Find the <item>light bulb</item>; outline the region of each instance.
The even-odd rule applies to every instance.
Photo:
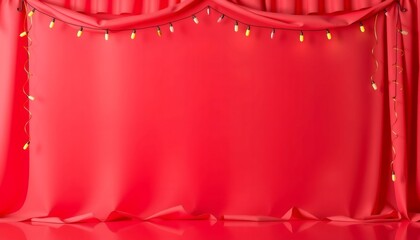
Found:
[[[303,42],[304,40],[304,35],[302,30],[300,33],[300,37],[299,38],[300,42]]]
[[[194,22],[197,24],[199,24],[199,20],[198,19],[194,14],[193,17],[192,17]]]
[[[109,39],[109,32],[110,31],[106,30],[104,37],[107,42]]]
[[[217,23],[219,23],[223,20],[224,16],[224,14],[223,14],[218,18]]]
[[[236,32],[238,32],[239,28],[238,21],[235,21],[234,30]]]
[[[365,32],[365,28],[362,22],[360,22],[360,30],[363,34]]]
[[[172,34],[174,31],[174,27],[173,27],[172,23],[170,23],[169,28],[169,29]]]
[[[208,8],[207,6],[207,15],[210,15],[210,11],[211,11],[209,6]]]
[[[34,101],[35,99],[35,97],[30,95],[27,96],[27,97],[29,100]]]
[[[22,33],[21,32],[19,36],[21,37],[25,37],[27,34],[26,30],[25,32],[24,30]]]
[[[331,40],[332,39],[332,35],[329,30],[326,30],[326,35],[328,40]]]
[[[157,34],[160,38],[162,35],[162,33],[160,28],[158,25],[157,30]]]
[[[133,30],[131,34],[131,39],[134,40],[136,36],[136,30]]]
[[[273,39],[275,34],[275,29],[272,29],[270,36],[271,39]]]
[[[31,141],[27,141],[24,145],[23,148],[23,150],[27,150],[29,148],[30,142]]]
[[[33,9],[28,13],[28,17],[32,17],[34,15],[35,11],[35,9]]]
[[[49,25],[49,28],[52,29],[54,27],[55,23],[55,18],[53,18]]]
[[[376,83],[374,83],[376,82],[372,80],[371,82],[372,88],[376,91],[378,88]]]
[[[83,27],[81,27],[77,33],[77,37],[81,38],[80,37],[82,36],[83,32]]]
[[[403,35],[408,35],[408,31],[404,30],[397,30]]]
[[[396,175],[394,171],[392,171],[392,175],[391,178],[392,176],[392,181],[395,182],[396,180]]]
[[[246,30],[245,35],[247,37],[249,37],[250,33],[250,26],[248,26]]]

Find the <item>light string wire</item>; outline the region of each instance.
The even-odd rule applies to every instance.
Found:
[[[32,118],[32,113],[29,108],[29,103],[35,99],[34,97],[30,95],[26,88],[29,88],[29,83],[31,79],[31,75],[32,75],[29,69],[29,61],[31,53],[30,52],[30,48],[32,45],[32,40],[29,34],[32,28],[33,23],[32,18],[25,15],[24,19],[23,24],[24,33],[26,33],[25,36],[27,36],[27,44],[24,48],[27,54],[27,58],[25,61],[24,66],[24,70],[26,74],[26,79],[22,87],[22,90],[26,97],[26,101],[24,103],[24,108],[27,112],[29,116],[25,124],[24,125],[24,131],[27,137],[27,142],[24,144],[23,149],[26,150],[28,149],[31,142],[31,136],[29,130],[29,124]],[[27,12],[28,8],[29,7],[25,4],[24,3],[22,7],[26,10],[23,12]]]
[[[287,31],[293,31],[297,32],[302,33],[302,31],[309,32],[318,32],[327,31],[327,34],[331,34],[328,28],[312,29],[308,29],[304,30],[287,28],[266,26],[262,25],[250,24],[227,15],[221,11],[209,5],[197,11],[190,15],[160,24],[156,24],[148,26],[143,27],[127,28],[122,29],[102,28],[98,27],[84,26],[68,22],[57,18],[45,12],[41,11],[37,9],[33,6],[26,0],[21,0],[33,9],[42,14],[47,16],[51,18],[55,21],[60,21],[68,25],[84,29],[88,29],[96,31],[104,31],[115,32],[145,30],[145,29],[158,28],[158,30],[160,26],[166,26],[166,25],[170,26],[174,23],[182,21],[186,19],[190,19],[191,18],[195,19],[195,16],[199,14],[205,10],[209,16],[210,9],[224,17],[221,18],[226,18],[243,25],[247,26],[248,33],[247,35],[248,37],[250,28],[254,28],[270,29],[274,31],[278,30]],[[359,23],[362,27],[363,25],[360,20]],[[340,27],[333,27],[336,28],[342,28]],[[346,27],[345,25],[341,27]]]
[[[370,78],[371,80],[371,84],[373,89],[376,90],[378,89],[376,82],[374,80],[374,76],[377,72],[379,67],[379,62],[375,55],[375,48],[377,47],[378,43],[377,26],[377,24],[378,14],[375,15],[374,24],[374,33],[375,43],[373,47],[372,48],[371,53],[375,63],[375,69]]]
[[[394,79],[392,82],[394,86],[394,90],[392,98],[393,108],[394,120],[391,125],[391,132],[392,136],[391,140],[392,148],[391,173],[392,181],[395,182],[397,178],[394,167],[395,162],[397,157],[397,153],[396,142],[399,136],[399,135],[396,129],[396,125],[399,119],[398,114],[397,108],[398,100],[398,75],[402,74],[404,69],[403,66],[399,65],[398,58],[404,56],[404,50],[399,47],[399,33],[402,35],[407,35],[405,30],[404,33],[401,29],[402,25],[400,17],[400,11],[406,12],[406,9],[402,6],[398,4],[399,9],[397,11],[396,29],[395,34],[395,47],[393,48],[395,56],[394,64],[391,66],[395,67],[395,74]]]

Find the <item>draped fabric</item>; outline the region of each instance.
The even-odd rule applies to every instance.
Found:
[[[419,46],[418,5],[415,1],[297,1],[116,1],[46,1],[28,0],[27,12],[34,8],[36,13],[28,23],[29,38],[17,37],[23,29],[23,14],[16,11],[19,1],[2,1],[0,7],[1,66],[0,137],[0,210],[2,221],[19,220],[62,223],[127,219],[186,219],[272,221],[298,219],[347,221],[392,221],[406,219],[419,220],[418,135]],[[24,68],[27,44],[30,52],[28,68],[30,74],[29,91],[37,99],[29,104],[31,115],[29,136],[25,135],[24,126],[28,119],[22,87],[26,89]],[[21,149],[29,137],[31,141],[29,154]],[[238,34],[233,31],[236,19],[240,22]],[[129,39],[133,29],[137,29],[137,39]],[[333,34],[330,42],[325,36],[326,28]],[[76,32],[84,26],[83,36],[76,38]],[[367,28],[365,34],[359,31],[360,22]],[[52,19],[56,19],[54,29],[47,28]],[[218,24],[217,20],[223,12],[227,17]],[[208,5],[212,9],[209,16],[203,11]],[[173,34],[168,29],[170,22],[176,28]],[[249,38],[244,33],[249,24],[251,31]],[[200,20],[198,26],[192,19],[193,14]],[[299,42],[299,34],[304,34],[305,42]],[[372,90],[372,80],[377,84],[378,90]],[[103,40],[106,29],[110,40]],[[390,181],[393,170],[397,181]],[[278,29],[270,40],[272,28]],[[156,34],[157,26],[162,34],[161,38]]]

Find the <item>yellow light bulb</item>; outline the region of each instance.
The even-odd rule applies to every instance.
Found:
[[[23,150],[27,150],[29,148],[30,142],[31,141],[27,141],[24,145],[23,148]]]
[[[83,32],[83,27],[81,27],[77,33],[77,37],[81,38],[80,37],[82,36]]]
[[[28,17],[32,17],[34,15],[35,11],[35,9],[33,9],[28,13]]]
[[[329,30],[326,30],[327,33],[326,34],[328,40],[331,40],[332,39],[332,35]]]
[[[392,176],[392,181],[395,182],[396,180],[396,175],[394,171],[392,171],[392,175],[391,178]]]
[[[224,14],[223,14],[218,18],[217,23],[219,23],[223,20],[224,16]]]
[[[157,27],[157,34],[160,38],[162,35],[162,33],[160,27]]]
[[[174,27],[173,27],[172,23],[170,23],[169,28],[169,29],[172,34],[174,31]]]
[[[376,91],[378,88],[376,83],[374,83],[376,82],[372,80],[371,84],[373,89]]]
[[[49,25],[49,28],[52,29],[54,27],[55,23],[55,18],[53,18]]]
[[[363,34],[365,32],[365,28],[362,22],[360,22],[360,30]]]
[[[35,99],[35,97],[30,95],[27,96],[27,97],[29,100],[34,101]]]
[[[275,34],[275,29],[272,29],[270,36],[271,39],[273,39]]]
[[[20,33],[21,34],[18,36],[23,37],[27,36],[27,32],[25,30],[24,32]]]
[[[193,16],[193,21],[197,24],[199,24],[199,22],[198,18],[194,15]]]
[[[234,27],[234,31],[237,32],[238,32],[239,28],[238,22],[236,20]]]
[[[303,31],[301,31],[299,39],[301,43],[302,42],[304,41],[304,36]]]
[[[250,33],[250,26],[248,26],[245,33],[246,37],[249,37]]]
[[[104,37],[107,42],[109,39],[109,32],[110,31],[106,30]]]
[[[133,30],[131,34],[131,39],[134,40],[136,36],[136,30]]]

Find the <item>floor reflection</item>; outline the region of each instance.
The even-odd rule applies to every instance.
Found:
[[[202,221],[155,221],[151,222],[129,221],[120,221],[120,222],[68,224],[52,224],[23,222],[9,223],[0,223],[0,233],[1,239],[25,240],[50,240],[73,239],[79,240],[92,239],[120,239],[129,240],[133,239],[162,240],[182,239],[187,240],[245,240],[249,239],[278,240],[282,239],[313,240],[337,239],[344,240],[351,239],[386,240],[390,239],[397,240],[405,240],[420,239],[420,223],[408,222],[368,223],[354,223],[311,221],[265,222],[220,221],[216,222]]]

